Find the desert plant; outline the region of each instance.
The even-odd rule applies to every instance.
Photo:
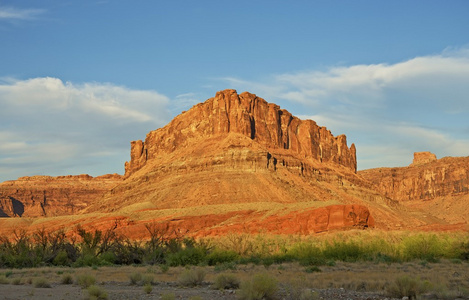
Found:
[[[262,273],[258,274],[255,274],[251,279],[241,282],[240,289],[238,294],[240,299],[245,300],[273,299],[277,291],[278,287],[278,283],[276,279],[270,275],[266,273]]]
[[[143,285],[150,285],[154,284],[154,276],[151,274],[145,274],[142,276],[142,280],[141,280]]]
[[[33,286],[36,288],[51,288],[51,286],[47,279],[42,277],[38,277],[40,278],[35,278],[33,281]]]
[[[59,281],[63,284],[72,284],[73,282],[73,278],[71,274],[63,274],[61,278],[61,281]]]
[[[0,284],[9,284],[10,282],[8,278],[4,275],[0,275]]]
[[[170,267],[170,266],[166,264],[162,264],[161,266],[160,264],[160,269],[162,273],[167,273],[169,271]]]
[[[161,295],[161,300],[175,300],[176,298],[175,294],[173,293],[165,293]]]
[[[94,276],[87,274],[81,274],[76,277],[76,281],[78,285],[79,285],[84,289],[89,287],[95,284],[96,283],[96,279]]]
[[[153,288],[151,284],[145,284],[143,288],[143,289],[146,294],[150,294],[152,292]]]
[[[238,278],[232,274],[220,274],[215,278],[214,288],[222,290],[223,289],[237,289],[239,286],[240,282]]]
[[[23,284],[23,283],[20,277],[17,277],[12,279],[11,284],[15,285],[19,285]]]
[[[88,296],[88,298],[86,298],[92,300],[97,299],[108,299],[108,295],[106,291],[102,288],[95,285],[92,285],[87,288]]]
[[[129,275],[130,283],[132,285],[137,285],[141,283],[142,279],[142,274],[140,273],[135,272]]]
[[[206,257],[207,263],[210,266],[214,266],[219,264],[230,263],[236,261],[239,257],[239,256],[235,251],[229,250],[223,250],[217,249],[212,252]]]
[[[424,283],[422,283],[420,279],[415,278],[411,278],[410,276],[405,275],[396,278],[394,282],[388,287],[387,291],[390,296],[401,298],[406,297],[410,299],[414,299],[423,292],[425,291],[425,287]]]
[[[183,286],[197,286],[201,284],[202,284],[206,274],[205,270],[201,268],[197,268],[195,269],[187,269],[183,271],[180,275],[178,279],[179,284]]]

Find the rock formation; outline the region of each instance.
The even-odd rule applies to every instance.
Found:
[[[112,175],[106,175],[94,178],[88,175],[68,176],[50,177],[52,176],[42,176],[22,177],[16,180],[0,183],[0,217],[26,217],[55,216],[73,214],[78,212],[100,197],[107,191],[117,184],[122,181],[122,176],[114,174]]]
[[[147,134],[145,141],[132,141],[131,146],[131,160],[125,166],[125,177],[129,176],[144,166],[148,161],[156,159],[159,155],[170,153],[189,144],[195,140],[231,133],[238,133],[250,138],[268,150],[277,149],[286,149],[305,158],[312,158],[319,161],[330,162],[344,166],[355,172],[356,168],[356,152],[354,144],[348,147],[345,135],[335,137],[325,127],[321,127],[311,120],[300,120],[278,106],[247,92],[238,95],[235,90],[225,90],[218,93],[213,97],[178,116],[166,126]]]
[[[385,196],[398,201],[423,200],[428,200],[443,196],[465,194],[469,194],[469,157],[460,157],[458,158],[448,157],[437,160],[435,155],[429,152],[420,152],[414,154],[414,161],[410,166],[399,168],[383,168],[360,171],[359,174],[371,183]]]
[[[416,166],[426,164],[437,160],[437,159],[436,155],[430,152],[415,152],[414,155],[413,164],[412,162],[411,166]]]

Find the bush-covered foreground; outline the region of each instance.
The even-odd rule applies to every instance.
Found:
[[[349,262],[366,261],[391,263],[412,261],[437,262],[442,259],[457,261],[467,261],[469,257],[469,235],[465,233],[433,233],[354,231],[316,236],[279,236],[232,234],[214,239],[205,238],[198,240],[181,236],[167,230],[158,229],[154,224],[147,224],[148,239],[144,241],[133,241],[118,233],[115,227],[105,231],[95,230],[88,231],[78,226],[73,235],[66,235],[63,230],[48,233],[44,228],[28,235],[23,231],[16,231],[12,239],[0,237],[0,268],[19,268],[49,266],[71,266],[75,267],[90,266],[147,264],[148,265],[159,265],[163,268],[191,265],[203,265],[216,266],[220,269],[231,269],[237,264],[258,264],[266,266],[288,262],[297,262],[306,267],[311,266],[333,265],[337,261]]]

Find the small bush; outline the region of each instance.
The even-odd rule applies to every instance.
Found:
[[[51,288],[51,286],[49,282],[45,278],[41,277],[33,280],[33,286],[36,288]]]
[[[206,258],[207,262],[209,266],[215,266],[219,264],[229,263],[233,262],[237,260],[239,256],[236,252],[227,250],[222,250],[216,249],[216,250],[209,254]]]
[[[240,283],[237,277],[232,274],[221,274],[216,277],[214,285],[214,288],[222,290],[223,289],[236,289],[238,288]]]
[[[73,278],[71,274],[63,274],[63,276],[61,278],[61,283],[64,284],[72,284],[73,282]]]
[[[86,274],[81,274],[77,276],[76,280],[77,284],[81,286],[84,289],[89,287],[95,284],[96,282],[96,280],[94,276]]]
[[[0,284],[9,284],[10,282],[8,278],[4,275],[0,275]]]
[[[197,265],[203,261],[205,256],[205,253],[203,249],[193,247],[189,247],[181,250],[175,253],[170,253],[166,259],[167,263],[172,267],[179,266],[193,265]]]
[[[108,299],[108,295],[106,291],[102,288],[95,285],[92,285],[87,288],[88,296],[87,300],[88,299],[104,299]]]
[[[145,285],[150,285],[154,284],[154,276],[151,274],[146,274],[142,276],[142,284]]]
[[[176,298],[175,294],[173,293],[165,293],[161,295],[161,300],[175,300]]]
[[[129,275],[130,283],[132,285],[139,285],[141,283],[142,279],[142,274],[140,273],[135,272]]]
[[[13,278],[11,282],[11,284],[15,285],[19,285],[23,284],[21,278],[17,277],[15,278]]]
[[[170,266],[166,264],[162,264],[161,266],[160,264],[160,269],[162,273],[167,273],[169,271],[170,267]]]
[[[152,292],[153,288],[151,284],[145,284],[143,288],[143,289],[146,294],[150,294]]]
[[[178,279],[179,284],[183,286],[189,287],[190,286],[196,286],[201,285],[205,277],[206,273],[204,269],[200,268],[196,268],[196,269],[187,270],[187,269],[183,271],[180,275]]]
[[[416,297],[425,291],[425,285],[418,279],[410,277],[406,275],[402,276],[396,278],[394,282],[388,287],[387,291],[391,297],[396,297],[401,298],[405,297],[409,297],[409,299],[416,299]]]
[[[273,299],[278,288],[276,279],[268,274],[262,273],[264,274],[256,274],[249,280],[241,282],[239,293],[238,294],[240,299],[245,300]]]

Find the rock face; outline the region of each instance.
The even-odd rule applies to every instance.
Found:
[[[435,155],[428,152],[414,153],[414,161],[409,167],[395,168],[383,168],[360,171],[359,174],[370,182],[385,196],[398,201],[425,200],[430,200],[438,197],[462,195],[469,194],[469,157],[457,157],[459,158],[448,157],[437,160]]]
[[[415,152],[414,155],[413,164],[412,162],[411,166],[416,166],[426,164],[437,160],[437,159],[436,155],[430,152]]]
[[[287,111],[274,104],[269,103],[253,94],[246,92],[238,95],[235,90],[225,90],[218,93],[213,97],[178,116],[166,126],[147,134],[145,141],[137,141],[131,142],[131,160],[125,164],[125,176],[128,177],[144,166],[148,161],[155,160],[158,156],[170,153],[197,140],[230,133],[236,133],[241,134],[251,139],[268,150],[283,149],[306,158],[310,158],[322,162],[329,162],[346,167],[356,173],[356,152],[354,144],[348,147],[345,135],[335,137],[324,127],[320,127],[312,120],[301,120],[293,116]]]
[[[0,183],[0,217],[26,217],[55,216],[73,214],[78,212],[86,207],[100,197],[107,191],[122,181],[122,176],[114,174],[112,175],[106,175],[94,178],[88,175],[68,176],[61,176],[57,177],[43,176],[22,177],[17,180]]]

